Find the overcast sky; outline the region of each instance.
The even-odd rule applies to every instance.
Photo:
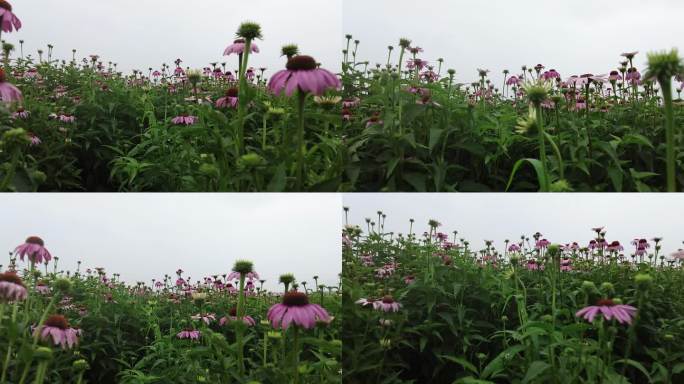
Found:
[[[4,224],[0,236],[0,245],[9,252],[31,235],[41,236],[53,256],[60,256],[59,267],[74,270],[80,259],[84,268],[104,267],[110,273],[118,272],[126,282],[147,281],[163,278],[165,273],[174,276],[176,269],[181,268],[195,281],[207,275],[229,273],[236,259],[251,260],[260,277],[267,280],[265,286],[272,290],[276,287],[279,274],[291,272],[300,281],[306,281],[313,285],[312,276],[317,275],[325,285],[336,285],[341,271],[340,228],[342,221],[339,216],[341,196],[333,194],[249,194],[0,194],[0,210]],[[6,268],[9,260],[3,255],[0,261]]]
[[[289,43],[297,43],[302,53],[312,55],[327,68],[335,72],[339,71],[341,58],[339,39],[342,21],[341,0],[262,0],[240,1],[210,0],[191,1],[185,0],[118,0],[114,1],[94,0],[9,0],[24,25],[19,32],[1,35],[4,39],[15,44],[19,54],[19,39],[25,40],[25,54],[31,53],[37,58],[36,50],[40,48],[47,51],[46,45],[51,42],[55,47],[54,57],[70,60],[74,48],[80,58],[94,53],[101,56],[105,64],[109,61],[117,62],[119,70],[128,71],[135,68],[146,72],[149,67],[158,68],[163,61],[171,66],[176,58],[184,60],[183,66],[201,68],[212,62],[228,62],[233,69],[238,68],[236,55],[222,57],[224,48],[234,40],[237,27],[244,21],[255,21],[261,24],[264,39],[256,42],[262,53],[250,56],[250,65],[254,67],[268,67],[271,73],[284,67],[285,59],[280,57],[280,46]]]
[[[576,241],[584,247],[594,236],[591,227],[606,226],[608,241],[618,240],[625,248],[625,252],[632,250],[631,241],[635,238],[663,237],[663,249],[668,255],[681,247],[684,239],[680,218],[684,216],[684,194],[614,194],[610,193],[596,194],[575,193],[571,194],[452,194],[344,194],[343,205],[349,207],[350,224],[360,225],[366,231],[366,216],[377,222],[377,211],[382,210],[386,214],[385,231],[406,234],[409,228],[409,218],[415,219],[414,232],[420,234],[428,230],[427,221],[434,218],[443,224],[439,230],[448,234],[457,229],[459,238],[464,237],[476,249],[484,248],[484,240],[492,240],[501,252],[504,248],[504,240],[516,241],[524,234],[530,237],[539,230],[552,243],[567,243]]]
[[[456,69],[456,81],[469,83],[477,79],[477,68],[489,69],[497,87],[501,88],[503,68],[518,74],[522,65],[533,66],[539,63],[559,71],[564,79],[571,75],[588,73],[603,74],[617,68],[622,52],[639,51],[634,63],[643,70],[647,52],[678,47],[681,56],[684,52],[684,1],[678,0],[576,0],[572,1],[526,0],[432,0],[424,2],[409,0],[343,0],[343,30],[361,41],[357,57],[359,61],[368,60],[371,64],[386,63],[388,45],[398,46],[399,38],[408,38],[426,51],[418,57],[437,65],[436,59],[441,57],[445,60],[442,74],[448,68]],[[399,57],[396,49],[393,54],[394,64]]]

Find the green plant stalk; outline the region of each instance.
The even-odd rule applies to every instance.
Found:
[[[239,290],[239,294],[237,311],[238,323],[236,329],[236,338],[238,353],[238,370],[241,376],[244,372],[244,353],[242,335],[243,337],[243,320],[245,309],[244,310],[245,302],[244,290],[245,282],[245,275],[241,273],[240,275]]]
[[[544,180],[542,192],[550,192],[550,186],[546,155],[545,142],[546,138],[544,132],[542,111],[540,105],[535,105],[536,120],[538,124],[539,144],[539,150],[540,160],[542,164],[542,168],[544,175]]]
[[[299,383],[299,330],[297,325],[293,325],[293,331],[294,335],[293,336],[294,340],[293,357],[294,383],[297,384]]]
[[[12,353],[14,338],[9,341],[7,352],[3,364],[2,373],[0,379],[0,383],[5,384],[6,382],[7,371]],[[16,301],[13,303],[13,307],[11,321],[13,323],[15,323],[18,310],[18,305]],[[5,306],[3,303],[3,313]],[[2,321],[2,317],[0,317],[0,321]]]
[[[34,380],[34,384],[42,384],[44,381],[47,369],[48,363],[48,361],[43,361],[38,364],[38,365],[36,373],[36,376]]]
[[[306,96],[306,92],[302,92],[301,88],[298,92],[298,102],[297,109],[298,115],[297,138],[297,160],[296,183],[297,190],[302,192],[303,182],[303,174],[304,162],[303,153],[305,149],[304,144],[304,108]]]
[[[245,116],[247,104],[247,82],[245,72],[247,67],[249,55],[251,48],[251,39],[245,39],[245,45],[243,53],[240,58],[238,100],[238,119],[237,140],[236,144],[237,148],[238,156],[242,155],[244,148],[244,134]]]
[[[662,90],[664,104],[665,114],[666,142],[666,159],[667,189],[668,192],[676,192],[676,165],[675,148],[674,125],[674,120],[672,98],[671,79],[667,79],[659,82]]]

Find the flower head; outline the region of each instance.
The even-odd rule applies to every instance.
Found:
[[[52,256],[48,250],[44,246],[44,241],[39,237],[35,236],[31,236],[26,239],[25,243],[20,245],[15,248],[14,253],[19,255],[20,259],[23,261],[25,256],[28,256],[29,260],[34,263],[38,263],[49,262],[52,258]]]
[[[595,306],[588,306],[578,311],[575,315],[577,317],[582,317],[589,322],[593,322],[593,321],[597,314],[601,314],[606,320],[616,319],[620,323],[631,324],[633,318],[636,313],[637,309],[633,306],[621,304],[615,304],[611,299],[600,299]]]
[[[72,328],[70,327],[66,318],[61,315],[52,315],[46,319],[43,325],[35,329],[35,331],[43,341],[47,341],[51,340],[55,345],[59,345],[64,349],[71,348],[77,344],[78,344],[78,336],[82,333],[80,329]]]
[[[390,312],[398,312],[402,305],[394,300],[392,296],[386,295],[380,300],[374,301],[372,304],[374,309],[379,311]]]
[[[24,300],[27,296],[27,290],[23,283],[21,279],[16,273],[12,272],[8,272],[4,273],[0,273],[0,300],[5,301],[15,301]]]
[[[274,328],[279,328],[286,329],[292,324],[308,329],[313,328],[317,321],[329,321],[330,317],[326,310],[319,305],[310,303],[306,294],[296,291],[291,291],[283,295],[282,303],[276,304],[271,307],[267,313],[267,317]]]
[[[325,69],[319,68],[314,58],[306,55],[298,55],[290,58],[287,63],[285,70],[281,70],[275,73],[269,80],[268,87],[274,94],[278,95],[285,91],[286,96],[291,96],[295,90],[321,96],[328,88],[338,89],[341,87],[341,83],[337,76]]]
[[[246,44],[244,39],[241,38],[234,40],[234,42],[225,48],[223,55],[227,56],[231,54],[243,54],[245,49]],[[250,41],[250,52],[255,53],[259,53],[259,49],[257,45]]]
[[[2,31],[7,33],[12,32],[15,28],[17,31],[21,28],[22,24],[18,17],[12,12],[12,6],[8,1],[4,0],[0,0],[0,17],[2,21],[1,27]]]

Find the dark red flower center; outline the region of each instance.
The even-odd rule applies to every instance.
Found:
[[[239,90],[238,89],[238,88],[233,87],[226,90],[225,95],[227,97],[238,97]]]
[[[282,303],[288,307],[299,306],[305,306],[309,304],[308,298],[306,294],[296,291],[289,291],[283,296]]]
[[[311,70],[316,69],[317,65],[315,60],[313,57],[306,55],[297,55],[289,59],[286,65],[286,69],[294,71],[305,70]]]
[[[6,82],[6,74],[4,70],[0,68],[0,83],[2,83]]]
[[[70,327],[67,320],[64,316],[60,315],[52,315],[46,319],[44,323],[45,326],[49,326],[58,328],[62,330],[65,330]]]
[[[12,7],[10,3],[4,0],[0,0],[0,8],[4,8],[6,10],[11,12],[12,11]]]
[[[243,43],[245,43],[245,40],[241,38],[234,40],[234,44]]]
[[[229,315],[234,317],[237,316],[237,309],[236,307],[232,307],[229,311]]]
[[[598,300],[596,305],[599,306],[613,306],[615,305],[613,301],[610,299],[602,299]]]
[[[382,298],[382,302],[386,304],[390,304],[394,303],[394,301],[393,297],[389,295],[386,295]]]
[[[19,285],[24,286],[22,281],[21,279],[16,273],[12,272],[7,272],[5,273],[0,273],[0,281],[3,281],[13,283]]]
[[[35,236],[31,236],[27,238],[25,242],[30,244],[34,244],[42,246],[44,246],[44,241],[39,237]]]

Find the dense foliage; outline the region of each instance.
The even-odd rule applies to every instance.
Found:
[[[553,245],[540,234],[505,243],[507,249],[497,250],[489,240],[481,247],[438,230],[439,222],[431,221],[427,232],[421,236],[409,230],[406,236],[383,231],[384,219],[380,216],[363,228],[348,225],[344,231],[343,275],[345,320],[342,327],[344,383],[675,383],[684,381],[684,305],[681,292],[684,288],[683,251],[663,256],[660,240],[635,239],[633,251],[607,239],[605,229],[596,228],[594,237],[586,247],[577,244]],[[586,311],[594,311],[594,316],[586,317]]]
[[[504,70],[504,84],[493,84],[487,70],[479,70],[477,77],[447,69],[442,58],[432,62],[425,61],[423,50],[404,38],[397,46],[388,46],[387,63],[371,65],[357,57],[358,40],[352,42],[348,34],[342,78],[344,89],[343,130],[355,152],[348,167],[354,170],[354,190],[366,191],[660,191],[666,188],[666,149],[672,149],[677,168],[681,170],[683,146],[681,136],[684,123],[684,103],[680,96],[683,67],[676,53],[649,57],[650,72],[643,75],[631,64],[636,52],[625,53],[622,61],[608,74],[561,77],[559,73],[542,65],[521,67],[521,73]],[[673,127],[671,139],[667,139],[666,113],[672,113]],[[676,101],[663,100],[661,88],[677,94]],[[674,62],[673,68],[660,65],[660,56]],[[684,174],[677,175],[677,190],[684,184]],[[458,78],[478,78],[472,83],[458,83]],[[662,85],[658,86],[660,72],[667,72]],[[671,83],[674,75],[680,82]]]
[[[1,383],[212,383],[340,383],[341,342],[339,336],[340,295],[338,287],[322,285],[306,288],[306,282],[296,283],[291,275],[285,275],[290,294],[302,296],[305,290],[308,294],[308,305],[321,305],[331,317],[303,326],[291,324],[287,327],[273,324],[275,314],[268,314],[268,310],[286,301],[283,294],[266,290],[257,276],[235,281],[233,275],[218,274],[193,282],[180,269],[173,279],[169,276],[151,283],[124,284],[116,274],[110,275],[100,268],[74,271],[59,271],[56,259],[49,266],[47,262],[30,263],[31,253],[23,271],[13,274],[21,265],[16,253],[12,258],[7,272],[0,274],[0,352],[2,371]],[[47,335],[42,332],[49,326],[52,333]],[[57,335],[72,337],[58,339]]]

